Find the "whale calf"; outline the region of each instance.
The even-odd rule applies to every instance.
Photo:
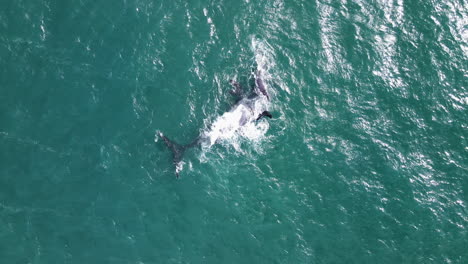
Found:
[[[267,103],[270,99],[261,76],[261,71],[256,71],[255,76],[255,85],[250,92],[245,92],[241,84],[233,80],[228,81],[235,88],[229,92],[236,97],[236,104],[227,112],[220,116],[210,125],[210,129],[201,134],[189,144],[181,145],[171,140],[162,133],[158,131],[158,136],[162,139],[167,147],[171,150],[173,158],[173,163],[175,167],[175,175],[179,179],[179,173],[182,169],[182,159],[184,154],[187,149],[197,146],[211,146],[221,139],[225,138],[230,135],[232,135],[242,127],[250,123],[255,122],[264,117],[272,118],[271,113],[266,109]]]

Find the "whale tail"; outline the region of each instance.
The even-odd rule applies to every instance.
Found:
[[[182,169],[183,164],[182,161],[183,156],[186,150],[197,145],[198,143],[198,139],[194,140],[192,143],[185,145],[181,145],[171,140],[164,135],[160,132],[158,132],[159,136],[164,142],[169,149],[170,149],[173,155],[173,163],[175,167],[175,172],[176,178],[179,178],[179,173]]]

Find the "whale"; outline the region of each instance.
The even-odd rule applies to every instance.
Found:
[[[235,97],[236,103],[226,112],[217,118],[209,127],[209,129],[203,132],[188,144],[182,145],[177,143],[170,139],[161,132],[157,130],[157,136],[162,139],[166,146],[172,153],[172,161],[175,168],[175,175],[178,179],[183,166],[183,157],[185,152],[189,149],[197,146],[206,147],[210,147],[221,140],[230,136],[237,132],[243,127],[249,124],[255,123],[265,117],[272,118],[272,115],[267,108],[270,97],[267,92],[266,87],[262,78],[262,72],[259,69],[252,74],[254,79],[254,84],[250,91],[246,91],[245,87],[235,80],[229,80],[230,85],[234,88],[228,92]]]

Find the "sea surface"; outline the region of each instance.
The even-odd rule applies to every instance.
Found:
[[[5,264],[106,263],[468,263],[468,3],[462,0],[196,0],[192,1],[108,0],[2,0],[0,6],[0,262]],[[170,150],[157,135],[159,131],[175,142],[185,145],[201,134],[209,133],[221,115],[234,105],[229,79],[250,87],[256,71],[260,71],[270,98],[263,103],[273,115],[223,135],[211,145],[187,149],[178,180]]]

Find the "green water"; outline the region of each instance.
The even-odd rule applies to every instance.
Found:
[[[458,0],[320,1],[158,1],[138,0],[108,1],[72,0],[1,1],[0,10],[0,263],[468,263],[468,79],[467,2]],[[186,143],[210,129],[210,124],[233,104],[228,79],[246,81],[254,67],[262,68],[271,100],[268,106],[275,118],[254,123],[252,130],[218,142],[210,148],[194,148],[187,151],[180,179],[176,179],[169,149],[155,135],[158,130],[177,142]]]

